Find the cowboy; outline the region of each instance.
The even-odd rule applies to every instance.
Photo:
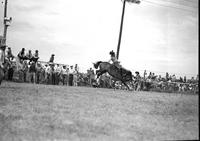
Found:
[[[120,63],[115,55],[115,53],[112,49],[112,52],[111,50],[109,54],[111,55],[111,59],[107,62],[112,62],[110,61],[114,62],[112,64],[117,67],[120,71],[121,75],[123,76],[126,74],[123,73],[123,69],[124,70],[120,64]]]
[[[114,62],[112,64],[119,68],[122,68],[121,65],[120,65],[118,60],[115,55],[115,53],[112,49],[112,51],[109,52],[111,53],[109,53],[111,57],[111,59],[107,62],[111,63],[109,62]]]
[[[3,68],[4,68],[5,58],[5,53],[6,45],[1,45],[0,48],[0,67]]]

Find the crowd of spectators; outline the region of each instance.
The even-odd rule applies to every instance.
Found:
[[[79,68],[78,64],[72,65],[71,66],[67,65],[54,63],[54,59],[55,55],[53,53],[50,57],[49,61],[47,62],[39,61],[39,53],[37,49],[33,55],[31,50],[28,50],[27,54],[25,48],[22,48],[20,52],[19,52],[15,58],[13,54],[12,55],[12,51],[10,47],[6,50],[6,59],[8,63],[6,74],[6,79],[10,81],[13,81],[24,82],[42,84],[63,85],[74,86],[83,85],[84,77],[88,78],[87,81],[87,85],[92,85],[92,83],[94,79],[94,71],[91,67],[85,76],[83,73],[79,72]],[[21,64],[21,68],[18,68],[17,61]]]
[[[78,86],[88,86],[108,88],[112,88],[114,87],[119,89],[123,89],[125,87],[120,82],[116,82],[107,74],[102,75],[98,81],[95,78],[95,73],[92,68],[88,69],[86,73],[79,72],[79,68],[78,64],[72,65],[67,65],[54,63],[54,59],[55,55],[53,53],[50,57],[49,61],[45,62],[39,61],[39,53],[37,49],[33,55],[31,50],[26,51],[23,47],[16,57],[12,54],[11,48],[6,49],[6,58],[9,63],[8,68],[6,74],[6,79],[10,81],[26,82],[30,83],[45,84],[57,85]],[[137,91],[146,90],[151,90],[180,91],[178,92],[187,91],[192,91],[194,92],[198,91],[198,85],[199,77],[197,74],[196,78],[192,77],[191,79],[187,79],[186,76],[177,78],[175,74],[171,75],[168,73],[165,74],[165,76],[157,75],[152,72],[148,72],[145,70],[142,75],[138,71],[134,72],[133,77],[133,82],[131,85],[133,89]],[[21,69],[17,68],[17,57],[19,60],[20,64],[22,64]]]
[[[196,77],[197,78],[191,77],[191,79],[187,79],[186,76],[182,77],[177,77],[175,74],[171,75],[168,72],[164,75],[166,76],[156,75],[155,73],[151,72],[150,71],[148,75],[145,69],[142,77],[138,71],[135,72],[135,87],[134,87],[136,91],[145,90],[151,90],[149,89],[160,91],[168,91],[177,92],[175,91],[182,92],[189,92],[187,91],[196,92],[194,93],[198,92],[198,88],[199,76],[198,74]]]

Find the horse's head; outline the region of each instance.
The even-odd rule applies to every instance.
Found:
[[[95,68],[95,63],[94,62],[92,63]]]
[[[99,65],[101,62],[102,61],[97,61],[99,62],[93,63],[95,69],[97,69]]]

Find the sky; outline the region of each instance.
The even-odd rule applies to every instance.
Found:
[[[80,71],[84,72],[91,67],[93,67],[92,63],[98,61],[108,61],[110,58],[109,52],[112,50],[117,51],[122,9],[123,4],[121,0],[69,0],[8,0],[8,17],[12,17],[11,26],[8,27],[7,38],[7,45],[12,48],[13,54],[17,55],[21,48],[34,51],[39,50],[40,61],[49,61],[51,54],[55,54],[55,62],[70,65],[79,64]],[[153,73],[163,75],[167,72],[182,76],[196,76],[198,72],[198,0],[142,0],[140,4],[126,3],[124,21],[119,56],[119,60],[124,68],[134,71],[140,71],[141,73],[145,70],[155,72]],[[0,9],[0,15],[2,19],[0,26],[0,32],[3,33],[3,9],[4,5],[1,2]]]

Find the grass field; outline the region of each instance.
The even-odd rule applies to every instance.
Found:
[[[0,141],[128,141],[137,140],[135,141],[146,140],[174,140],[199,139],[198,100],[198,95],[177,94],[169,93],[141,92],[127,91],[107,89],[82,87],[53,86],[51,85],[38,85],[19,83],[3,82],[0,88]]]

